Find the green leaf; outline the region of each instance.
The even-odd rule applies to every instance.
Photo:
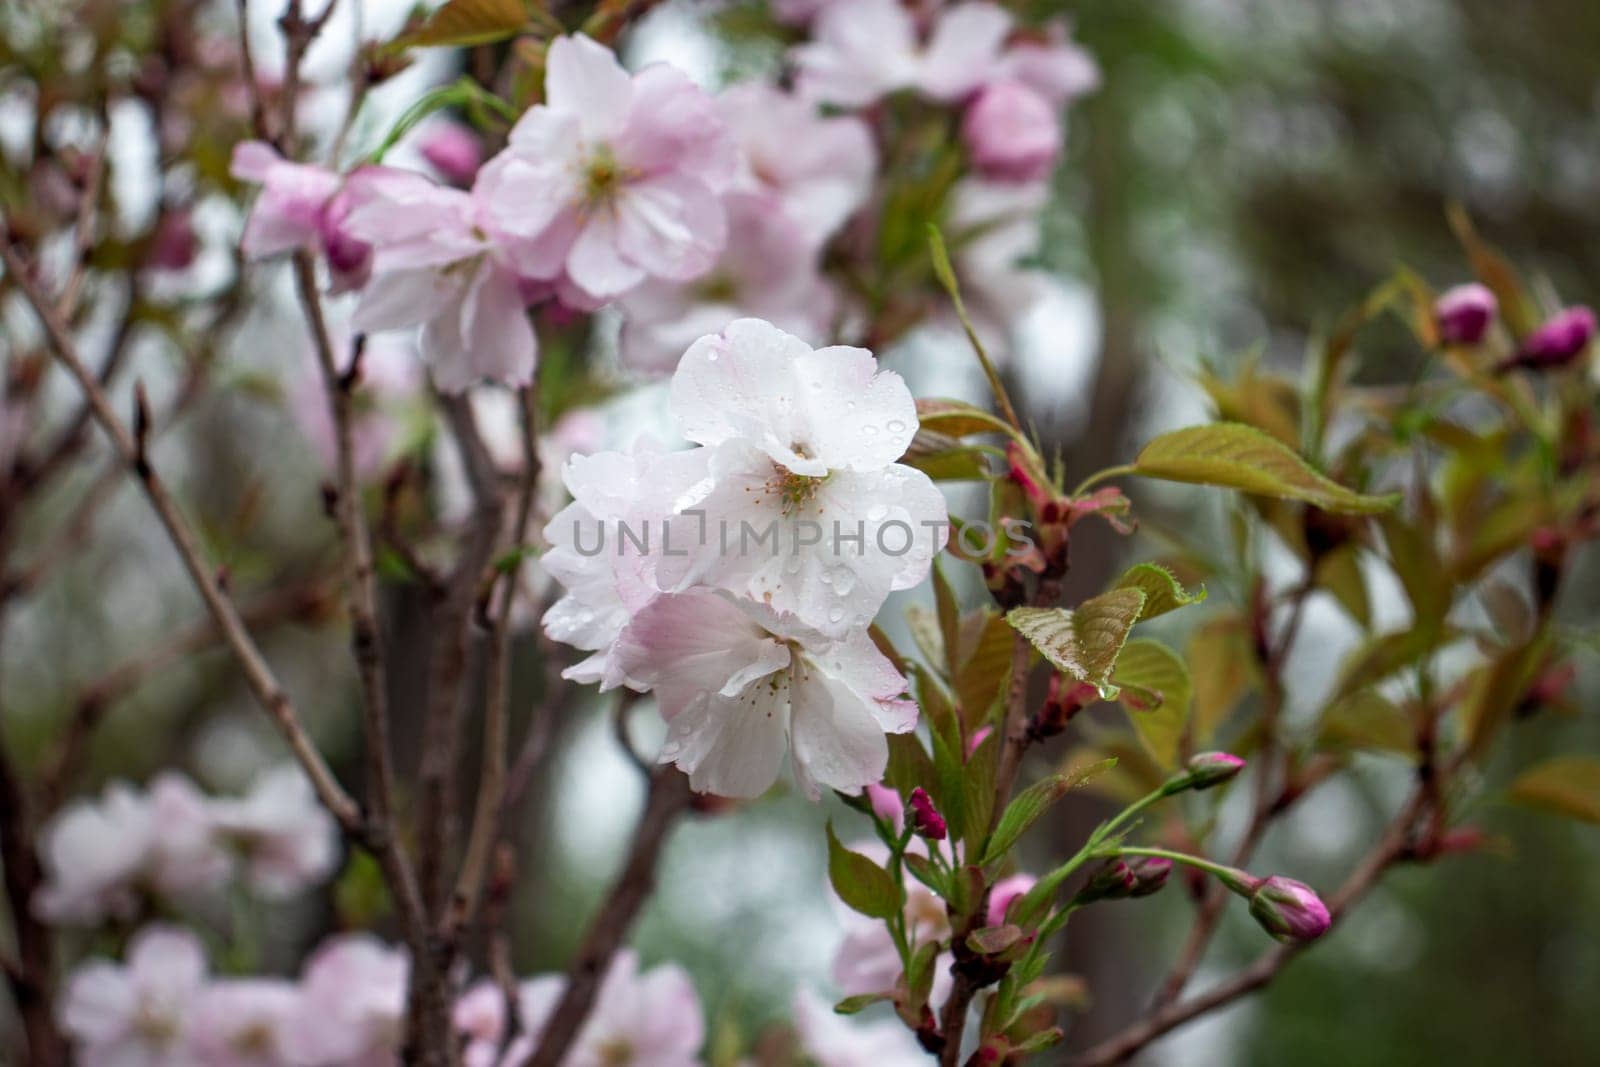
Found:
[[[909,793],[918,786],[930,791],[935,785],[935,772],[932,762],[915,733],[888,734],[889,757],[884,781],[905,797]]]
[[[836,1003],[833,1010],[836,1014],[845,1015],[855,1015],[873,1004],[893,999],[889,993],[868,993],[848,997]]]
[[[962,778],[964,823],[960,837],[967,845],[967,854],[974,853],[989,829],[995,805],[995,781],[999,763],[1000,733],[995,730],[966,758]],[[951,830],[952,837],[958,836]]]
[[[1327,553],[1316,562],[1315,583],[1330,593],[1364,630],[1371,626],[1371,606],[1360,564],[1360,547],[1354,542],[1347,542]]]
[[[1123,703],[1142,744],[1159,765],[1170,769],[1177,765],[1181,740],[1188,725],[1193,687],[1188,669],[1180,656],[1159,642],[1142,638],[1128,641],[1118,657],[1112,680],[1123,689]],[[1153,707],[1137,707],[1127,696],[1130,688],[1158,693],[1158,704]]]
[[[864,855],[845,849],[838,841],[829,822],[826,827],[829,878],[834,890],[845,904],[861,914],[874,918],[888,919],[901,909],[900,891],[888,873]]]
[[[986,446],[962,445],[954,438],[920,429],[902,458],[903,463],[922,471],[935,481],[985,480],[989,474]]]
[[[450,0],[435,11],[422,25],[397,40],[395,44],[402,47],[462,47],[495,42],[518,34],[529,25],[529,14],[523,0]]]
[[[1114,589],[1135,588],[1145,592],[1145,600],[1138,622],[1162,615],[1182,607],[1200,603],[1206,599],[1207,593],[1203,585],[1194,593],[1190,594],[1172,572],[1159,564],[1146,562],[1139,564],[1125,572],[1113,587]]]
[[[1012,428],[999,417],[970,403],[954,399],[935,398],[916,400],[916,407],[920,428],[958,439],[975,434],[994,433],[1013,434]]]
[[[1021,633],[1058,669],[1079,680],[1096,686],[1104,699],[1115,699],[1116,689],[1110,678],[1119,652],[1143,609],[1145,594],[1141,589],[1113,589],[1083,602],[1076,609],[1023,607],[1014,609],[1006,616],[1009,623]]]
[[[1280,441],[1257,429],[1240,424],[1221,423],[1177,430],[1157,437],[1142,449],[1133,467],[1141,475],[1164,480],[1220,486],[1264,496],[1303,501],[1330,511],[1371,514],[1386,511],[1398,502],[1399,495],[1371,496],[1351,491],[1319,473]]]
[[[1015,632],[1002,615],[989,614],[981,617],[981,628],[955,679],[955,687],[963,724],[970,731],[976,729],[987,719],[1010,675]]]
[[[1341,748],[1386,752],[1414,758],[1416,754],[1416,731],[1408,715],[1391,701],[1368,688],[1333,702],[1324,714],[1319,728],[1318,745],[1324,748]]]
[[[1550,759],[1523,772],[1510,786],[1508,796],[1515,803],[1542,809],[1591,823],[1600,824],[1600,759],[1586,756],[1569,756]]]
[[[1059,799],[1097,775],[1115,765],[1116,761],[1111,758],[1070,773],[1057,774],[1036,782],[1014,798],[1005,810],[984,852],[980,865],[987,866],[1002,859],[1033,824]]]

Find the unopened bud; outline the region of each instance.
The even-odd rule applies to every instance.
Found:
[[[1186,790],[1205,790],[1224,783],[1237,776],[1247,762],[1241,758],[1225,752],[1214,751],[1196,754],[1187,761],[1184,771],[1170,779],[1164,788],[1169,795]]]
[[[1130,896],[1137,898],[1152,895],[1164,887],[1167,882],[1173,866],[1172,861],[1164,857],[1143,856],[1136,859],[1130,864],[1135,880]]]
[[[1596,317],[1592,310],[1582,305],[1563,310],[1548,320],[1524,340],[1520,352],[1510,361],[1509,366],[1519,366],[1539,370],[1559,368],[1566,365],[1586,349],[1596,332]]]
[[[1280,876],[1273,876],[1261,882],[1250,899],[1250,913],[1269,934],[1279,941],[1311,941],[1324,934],[1332,923],[1327,907],[1315,891],[1301,882]]]
[[[1074,903],[1080,905],[1100,900],[1122,899],[1131,896],[1138,883],[1138,877],[1128,862],[1119,858],[1109,861],[1096,870],[1075,897]]]
[[[990,891],[986,916],[987,926],[999,926],[1005,923],[1010,905],[1033,888],[1037,880],[1034,876],[1027,874],[1016,874],[997,882]]]
[[[915,833],[927,839],[936,841],[945,839],[947,832],[946,822],[924,789],[920,786],[913,789],[908,801],[911,814],[911,825]]]
[[[1480,283],[1470,283],[1455,287],[1442,294],[1435,303],[1433,311],[1441,342],[1449,344],[1475,345],[1481,341],[1498,310],[1498,302],[1492,291]]]
[[[863,790],[874,814],[899,830],[904,825],[904,803],[896,790],[881,784],[868,784]]]

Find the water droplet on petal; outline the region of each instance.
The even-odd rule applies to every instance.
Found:
[[[887,430],[892,434],[897,434],[903,432],[906,428],[906,423],[898,419],[892,419],[887,424]]]
[[[845,613],[842,607],[836,606],[829,611],[829,617],[830,621],[836,623],[841,621],[844,617]]]

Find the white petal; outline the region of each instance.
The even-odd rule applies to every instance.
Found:
[[[791,739],[795,777],[812,799],[818,799],[820,785],[851,793],[880,780],[887,765],[888,746],[882,729],[876,720],[874,704],[809,662],[803,661],[795,667],[795,679],[789,688],[792,704]]]
[[[579,116],[586,139],[603,140],[614,136],[622,129],[634,96],[631,78],[618,61],[614,53],[583,34],[557,38],[550,46],[546,58],[546,98],[552,110]]]

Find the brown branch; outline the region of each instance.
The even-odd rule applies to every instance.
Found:
[[[614,955],[626,938],[642,906],[654,890],[658,862],[671,822],[688,807],[691,796],[687,777],[674,767],[662,766],[653,773],[644,811],[622,870],[567,969],[564,990],[545,1027],[537,1050],[527,1067],[558,1067],[593,1007],[600,984]]]
[[[536,399],[532,387],[520,390],[523,465],[512,538],[518,554],[500,580],[486,673],[487,687],[482,759],[471,833],[442,935],[451,940],[471,921],[494,846],[499,839],[499,812],[506,778],[509,725],[510,655],[512,632],[511,615],[520,584],[522,557],[521,548],[527,540],[540,473],[537,443]]]
[[[347,831],[358,832],[361,826],[360,810],[340,785],[301,723],[296,708],[247,630],[212,568],[204,559],[197,538],[167,488],[150,463],[144,438],[136,438],[112,408],[109,399],[85,366],[69,333],[17,254],[7,245],[0,244],[0,257],[44,325],[54,354],[77,382],[91,406],[95,419],[141,484],[190,577],[242,669],[250,689],[269,714],[292,753],[306,773],[319,799]]]
[[[1161,1006],[1147,1017],[1069,1061],[1070,1067],[1104,1067],[1125,1061],[1154,1040],[1191,1021],[1267,985],[1282,968],[1309,945],[1297,942],[1279,945],[1258,957],[1256,961],[1230,978],[1188,1000]],[[1334,925],[1375,886],[1389,866],[1413,857],[1412,836],[1416,821],[1426,806],[1425,792],[1418,788],[1394,819],[1381,841],[1362,861],[1328,902],[1330,918]]]

